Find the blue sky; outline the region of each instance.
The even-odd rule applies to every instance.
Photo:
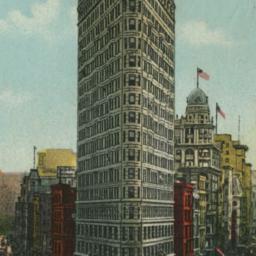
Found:
[[[76,60],[77,52],[76,23],[76,0],[13,0],[0,2],[0,47],[1,51],[0,66],[0,169],[7,171],[24,171],[32,167],[33,157],[33,144],[40,148],[59,147],[76,148]],[[238,115],[241,115],[241,141],[250,146],[249,159],[256,167],[256,138],[255,134],[256,118],[254,111],[256,103],[256,78],[254,74],[256,67],[256,0],[192,0],[177,0],[176,18],[177,22],[176,35],[176,108],[178,115],[184,113],[187,95],[195,87],[196,67],[198,66],[206,70],[211,76],[210,81],[201,81],[200,87],[208,94],[213,115],[216,100],[226,113],[226,120],[219,119],[219,131],[233,134],[237,138]]]

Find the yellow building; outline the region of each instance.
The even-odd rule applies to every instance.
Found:
[[[38,152],[37,165],[38,172],[41,177],[56,177],[57,173],[57,167],[63,166],[67,166],[71,167],[76,168],[76,155],[72,150],[68,149],[44,149],[46,150],[41,150]]]
[[[223,186],[224,188],[225,171],[227,168],[232,170],[232,175],[238,178],[242,188],[243,193],[241,200],[241,214],[240,231],[240,235],[239,235],[241,239],[245,239],[248,234],[250,229],[252,212],[251,206],[252,184],[252,167],[250,163],[246,163],[246,153],[248,150],[248,146],[240,144],[240,141],[232,140],[232,136],[229,134],[215,134],[215,142],[218,143],[221,149],[221,181],[222,187],[220,190],[224,191]],[[223,199],[223,194],[220,200],[221,202]],[[219,211],[222,212],[223,209]]]
[[[252,203],[252,166],[250,163],[246,163],[245,167],[245,171],[243,174],[243,182],[244,188],[243,186],[245,198],[246,202],[245,201],[246,207],[246,216],[248,228],[248,231],[246,232],[250,232],[250,228],[252,224],[253,220],[252,219],[252,215],[253,211],[251,201]]]

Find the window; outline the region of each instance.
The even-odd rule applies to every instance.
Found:
[[[135,168],[128,168],[128,179],[134,179],[135,177]]]
[[[134,37],[130,37],[129,40],[129,48],[136,48],[136,39]]]
[[[134,130],[130,130],[128,133],[128,140],[131,141],[135,141],[135,131]]]
[[[131,12],[135,12],[136,8],[135,0],[130,0],[129,3],[129,9]]]
[[[134,218],[135,213],[134,215],[135,210],[134,212],[134,208],[135,207],[131,206],[129,208],[129,219],[134,219]]]
[[[135,123],[136,121],[136,113],[134,112],[129,112],[128,115],[128,122]]]
[[[129,149],[128,152],[128,160],[132,161],[135,160],[135,149]]]
[[[190,221],[190,217],[191,215],[189,211],[185,211],[185,221]]]
[[[131,86],[135,86],[136,84],[136,76],[135,75],[131,75],[130,73],[129,78],[128,85]]]
[[[128,198],[134,198],[135,196],[135,187],[130,187],[132,186],[128,187]]]
[[[187,195],[185,197],[185,206],[190,206],[191,202],[190,197],[191,196]]]
[[[135,19],[129,19],[129,30],[135,30],[136,28],[136,23]]]
[[[129,56],[129,67],[136,67],[136,56]]]
[[[136,94],[134,93],[130,93],[129,96],[129,104],[135,104]]]

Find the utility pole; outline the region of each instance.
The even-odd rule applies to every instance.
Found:
[[[36,163],[36,150],[37,150],[36,146],[33,146],[33,169],[35,169]]]

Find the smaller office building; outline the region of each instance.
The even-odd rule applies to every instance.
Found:
[[[175,182],[174,190],[175,208],[174,214],[175,218],[174,233],[175,251],[176,255],[183,256],[194,256],[193,249],[193,193],[193,189],[192,184],[189,184],[183,181],[178,181]]]
[[[58,184],[51,186],[52,196],[52,250],[53,256],[73,256],[75,248],[75,220],[74,222],[76,192],[74,188],[67,184]]]

